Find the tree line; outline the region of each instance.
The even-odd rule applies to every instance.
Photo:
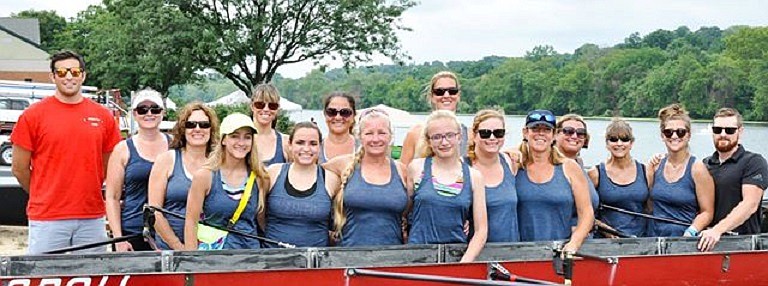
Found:
[[[768,122],[768,27],[733,26],[723,30],[717,27],[702,27],[694,32],[684,25],[674,30],[660,29],[645,35],[633,33],[614,46],[602,47],[587,43],[570,53],[559,53],[548,45],[535,46],[522,57],[488,56],[477,61],[438,61],[406,64],[410,59],[400,46],[395,32],[408,29],[399,23],[402,13],[417,3],[409,0],[383,2],[374,0],[307,0],[288,2],[278,0],[257,1],[106,0],[79,13],[76,18],[65,20],[52,11],[23,11],[13,16],[40,18],[42,47],[52,53],[63,48],[73,49],[85,55],[90,67],[86,84],[129,91],[151,86],[181,103],[196,99],[209,101],[238,89],[248,92],[254,84],[272,81],[285,97],[310,109],[320,109],[320,97],[335,90],[355,93],[363,107],[381,104],[416,112],[430,110],[423,94],[429,78],[438,71],[451,70],[460,76],[463,97],[458,112],[469,113],[488,107],[503,109],[507,114],[523,114],[532,109],[547,108],[558,114],[576,113],[588,116],[654,117],[658,109],[672,102],[682,103],[694,118],[710,118],[718,107],[729,106],[741,110],[747,120]],[[278,72],[281,66],[303,61],[330,59],[342,59],[346,67],[329,70],[320,67],[301,79],[282,78]],[[389,56],[398,64],[359,67],[377,53]]]

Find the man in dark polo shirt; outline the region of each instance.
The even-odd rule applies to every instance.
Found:
[[[701,232],[698,247],[701,251],[709,251],[715,246],[724,232],[733,231],[739,234],[755,234],[760,233],[760,208],[763,192],[768,186],[768,166],[765,159],[759,154],[746,151],[743,146],[739,144],[739,139],[744,131],[742,115],[734,108],[721,108],[715,115],[712,127],[714,144],[717,151],[703,160],[715,182],[715,213],[711,228]]]

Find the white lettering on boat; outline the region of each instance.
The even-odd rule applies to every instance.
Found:
[[[100,286],[115,285],[114,281],[118,280],[109,278],[119,278],[112,276],[100,276],[99,283],[94,285],[93,281],[97,279],[93,279],[90,277],[56,278],[41,278],[37,284],[32,283],[38,279],[14,279],[8,282],[7,286],[63,286]],[[119,286],[127,286],[131,275],[124,275],[119,281]],[[113,283],[108,283],[113,280]]]

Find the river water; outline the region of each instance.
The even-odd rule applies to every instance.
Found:
[[[661,139],[658,120],[631,120],[630,123],[636,140],[632,150],[632,157],[644,162],[654,154],[665,152],[665,147]],[[586,166],[597,164],[602,161],[606,160],[609,154],[605,147],[605,128],[610,123],[610,119],[587,119],[587,126],[592,139],[588,148],[583,150],[581,154]],[[692,136],[690,144],[691,152],[700,159],[714,153],[710,123],[692,123]],[[768,126],[761,124],[751,124],[747,123],[741,140],[746,149],[768,156]],[[509,115],[506,118],[506,126],[507,132],[505,146],[515,146],[521,142],[525,116]],[[327,133],[327,129],[322,112],[318,110],[304,110],[288,114],[292,121],[297,122],[314,119],[322,131]],[[393,145],[401,145],[409,128],[405,127],[396,127]],[[457,116],[461,122],[469,127],[473,119],[473,115],[466,114]],[[426,118],[427,114],[412,114],[413,124],[423,122]]]

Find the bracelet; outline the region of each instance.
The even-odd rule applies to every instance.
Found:
[[[685,231],[684,233],[693,237],[698,236],[699,232],[698,231],[695,227],[691,226],[689,226]]]

